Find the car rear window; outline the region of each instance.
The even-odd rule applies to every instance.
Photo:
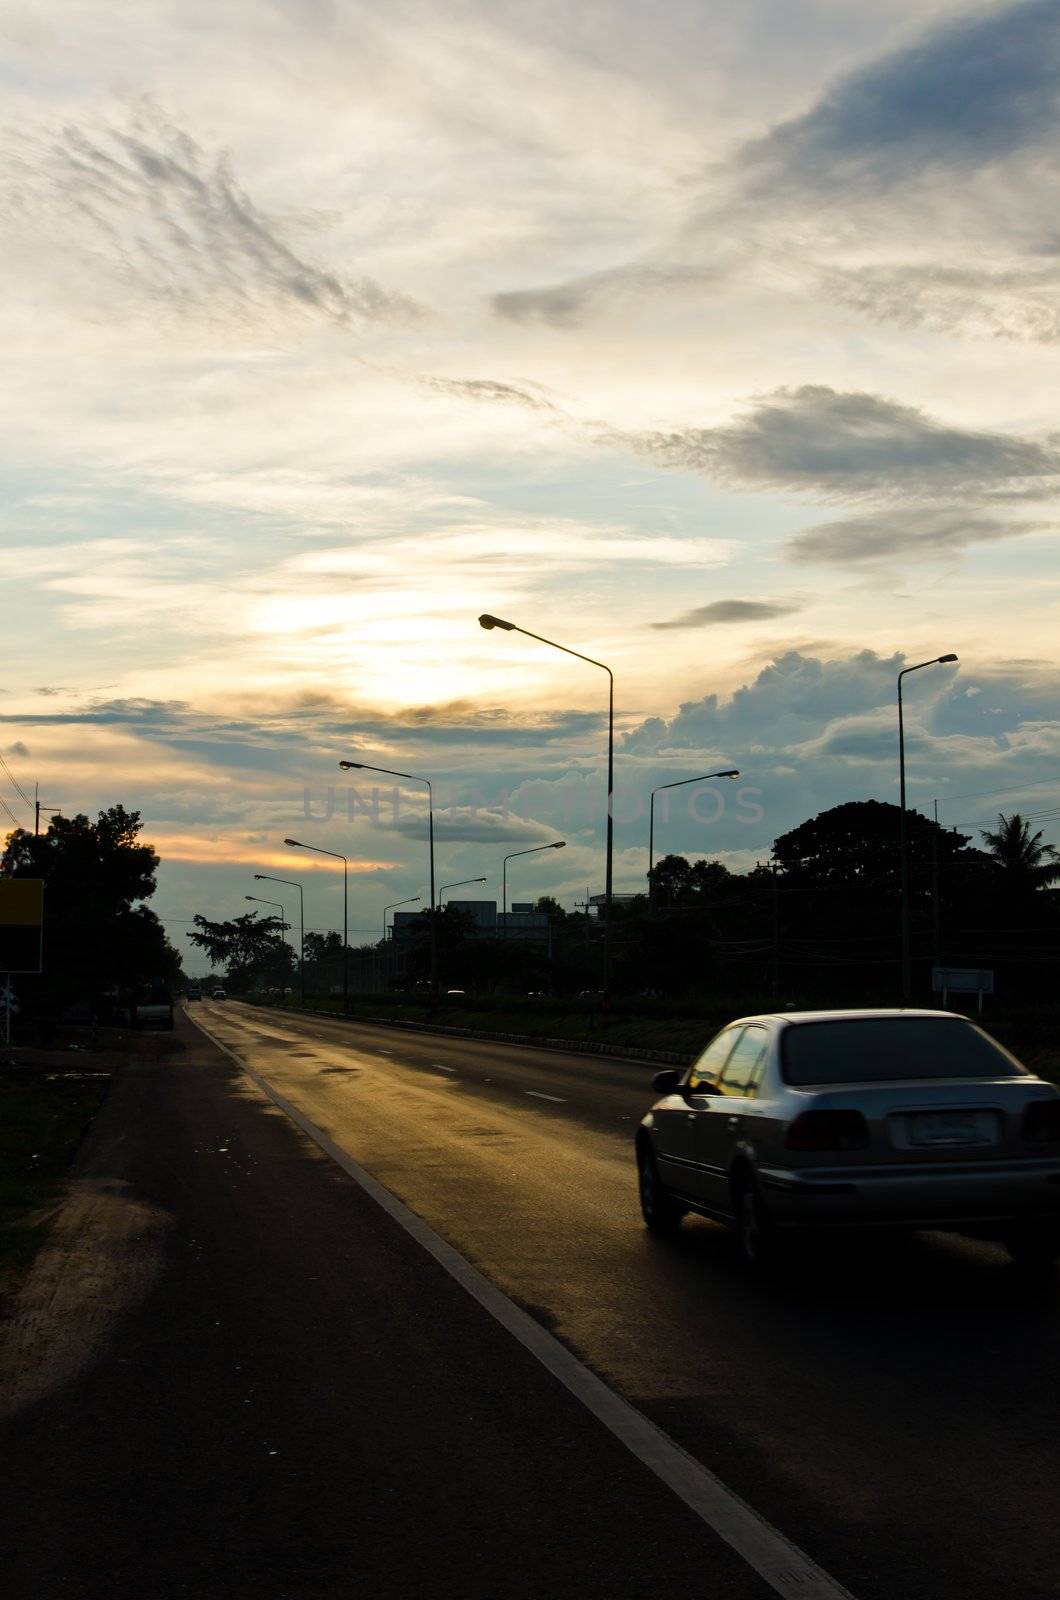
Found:
[[[864,1018],[794,1024],[783,1030],[781,1056],[784,1079],[794,1087],[931,1079],[1016,1077],[1027,1075],[1026,1070],[998,1044],[970,1022],[938,1018]]]

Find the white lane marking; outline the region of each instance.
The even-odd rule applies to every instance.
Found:
[[[443,1072],[451,1074],[455,1074],[457,1069],[451,1067],[444,1064],[435,1062],[430,1064],[432,1067]]]
[[[558,1103],[567,1103],[563,1097],[559,1097],[552,1095],[535,1091],[523,1091],[526,1095],[537,1098]]]
[[[695,1460],[646,1417],[619,1396],[430,1227],[348,1155],[236,1053],[196,1020],[194,1024],[238,1065],[260,1090],[444,1268],[450,1276],[545,1367],[573,1396],[785,1600],[854,1600],[852,1594],[723,1484],[715,1474]]]

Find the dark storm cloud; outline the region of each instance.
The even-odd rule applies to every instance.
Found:
[[[836,500],[916,495],[931,498],[972,491],[1024,496],[1051,493],[1060,488],[1060,452],[1055,443],[946,425],[913,407],[870,393],[842,393],[825,386],[814,385],[777,391],[760,399],[745,418],[718,428],[602,434],[599,441],[626,445],[665,467],[701,473],[749,488],[807,493]]]
[[[773,604],[762,602],[733,599],[712,602],[689,611],[673,619],[651,623],[651,627],[657,630],[685,629],[716,625],[760,621],[791,614],[801,608],[790,604]]]

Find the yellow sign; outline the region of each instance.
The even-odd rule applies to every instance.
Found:
[[[43,881],[26,879],[0,879],[0,926],[14,925],[40,927],[43,920]]]

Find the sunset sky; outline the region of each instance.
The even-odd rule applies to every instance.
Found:
[[[602,888],[605,675],[515,634],[482,632],[475,618],[489,610],[610,664],[616,673],[616,891],[642,887],[651,785],[732,765],[744,778],[694,818],[676,801],[658,844],[744,866],[767,856],[775,835],[843,798],[897,799],[894,680],[901,665],[955,650],[961,661],[908,679],[910,798],[945,822],[985,827],[999,808],[1044,811],[1060,803],[1060,569],[1058,565],[1060,306],[1060,3],[908,0],[527,0],[379,0],[41,0],[0,6],[5,110],[2,279],[5,640],[0,749],[15,780],[71,813],[119,802],[141,811],[164,864],[155,905],[179,946],[187,918],[242,913],[254,870],[307,879],[309,926],[337,926],[342,901],[329,867],[282,847],[288,832],[350,855],[353,943],[380,926],[384,904],[427,891],[423,805],[414,788],[368,815],[336,762],[348,756],[435,779],[440,882],[486,874],[494,897],[505,852],[564,836],[569,846],[512,870],[515,899],[553,892],[568,904]],[[0,796],[23,824],[27,806],[1,773]]]

